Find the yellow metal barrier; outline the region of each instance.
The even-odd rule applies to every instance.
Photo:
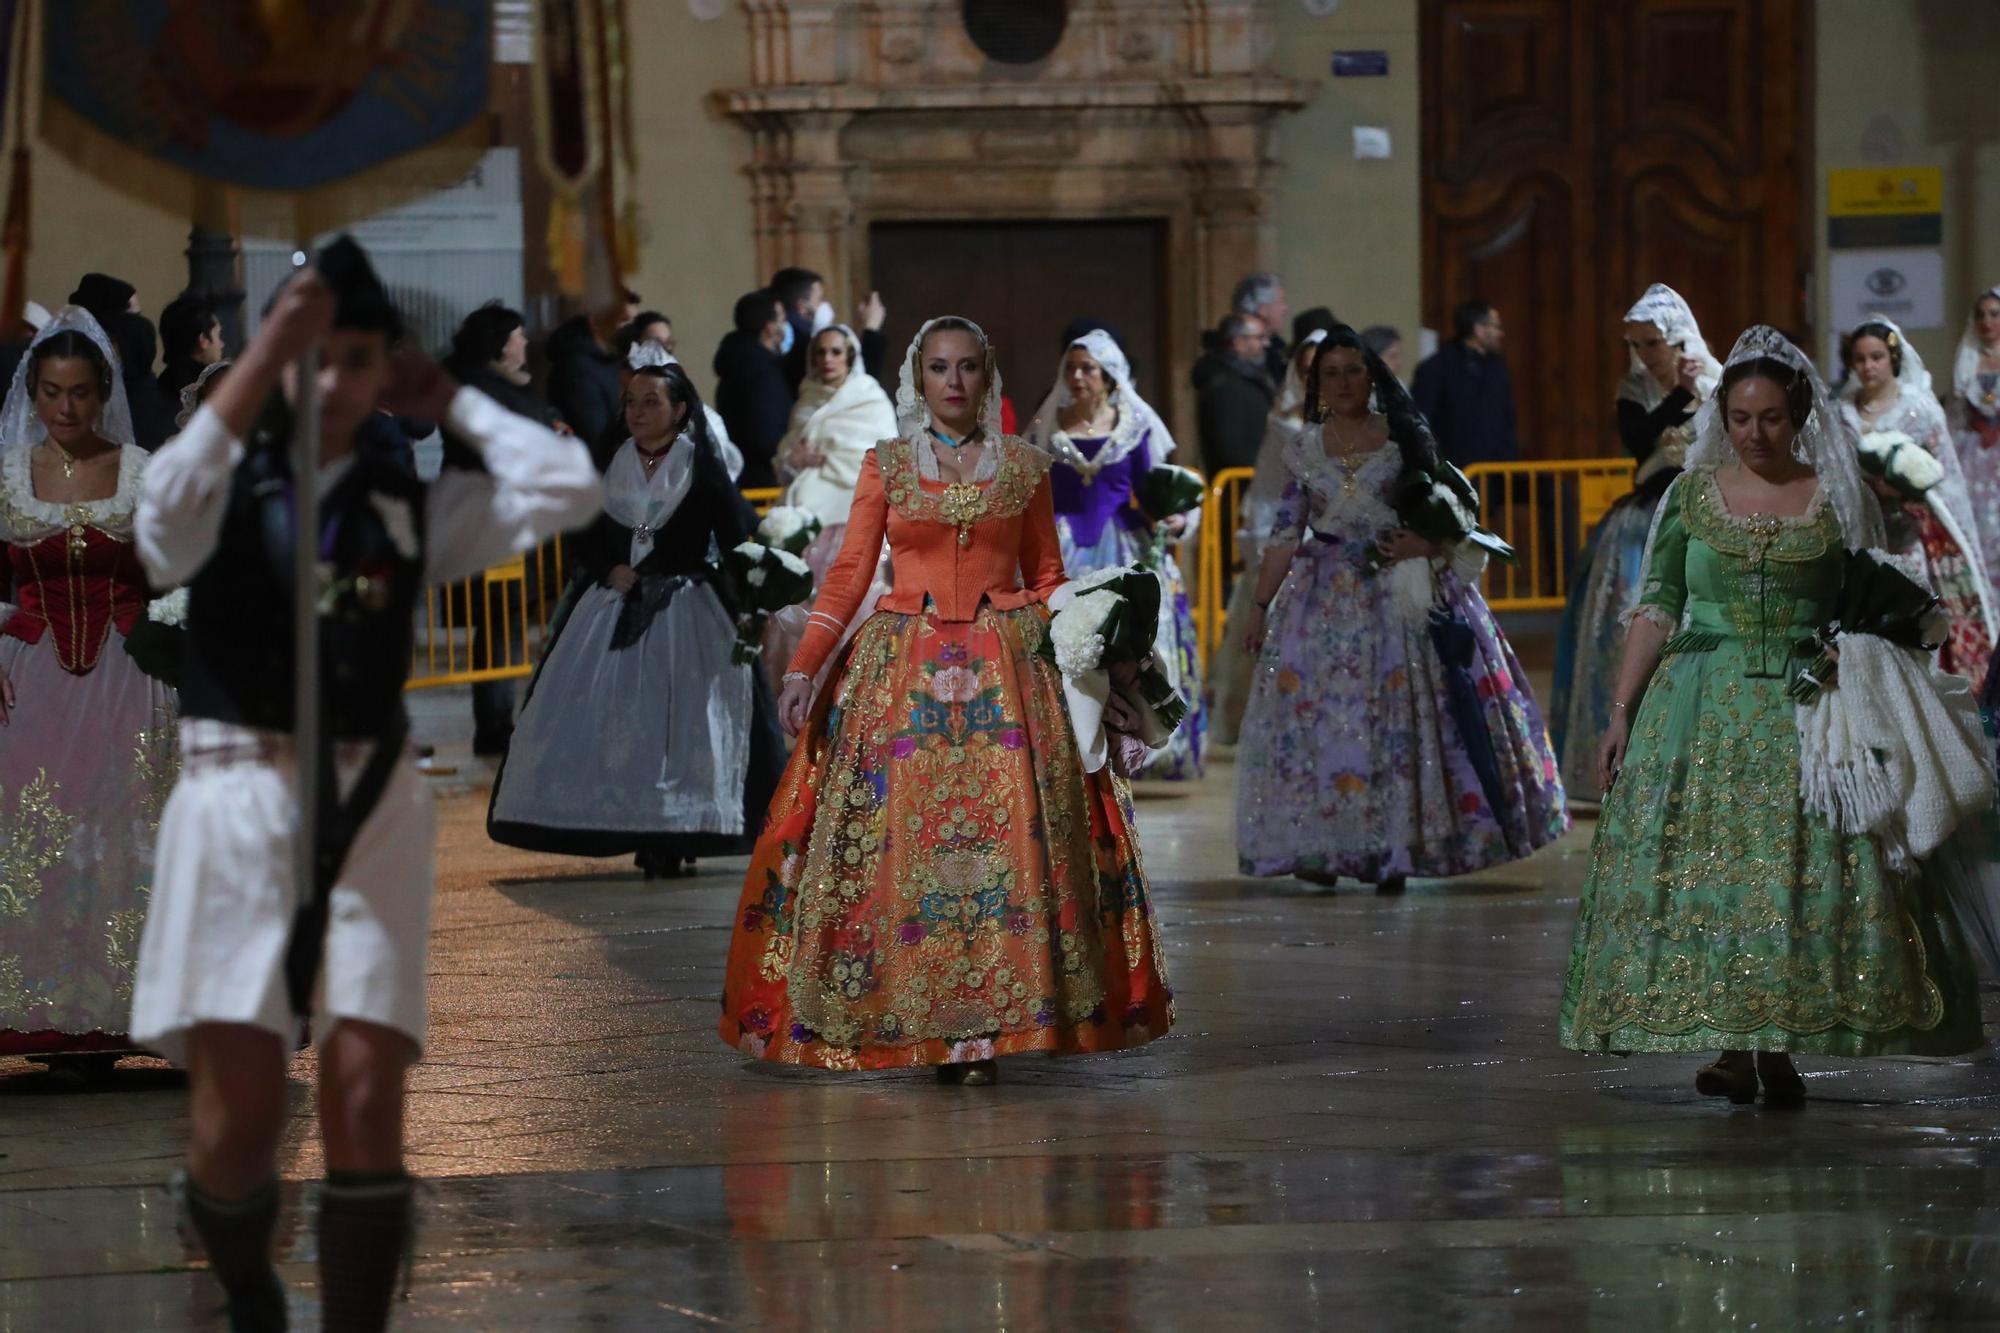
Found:
[[[1251,468],[1233,468],[1220,471],[1210,482],[1204,502],[1198,545],[1196,590],[1192,612],[1196,625],[1198,649],[1202,667],[1205,673],[1226,625],[1228,591],[1242,563],[1237,541],[1237,520],[1242,494],[1255,474]]]
[[[1560,609],[1563,605],[1588,533],[1615,501],[1631,491],[1635,464],[1632,459],[1593,459],[1474,464],[1466,473],[1479,494],[1482,522],[1514,547],[1518,557],[1513,565],[1489,562],[1481,589],[1490,607],[1496,611]]]
[[[1467,473],[1480,495],[1483,522],[1517,549],[1516,565],[1489,564],[1482,588],[1488,604],[1496,611],[1561,608],[1587,534],[1617,500],[1631,490],[1634,466],[1630,458],[1475,464]],[[1199,544],[1194,614],[1204,670],[1225,633],[1228,595],[1243,564],[1237,548],[1237,515],[1243,492],[1255,474],[1249,469],[1228,469],[1212,479],[1204,505]]]
[[[427,589],[416,634],[408,691],[530,676],[546,641],[549,623],[566,583],[567,572],[559,537],[527,554],[502,563],[473,578]],[[761,517],[782,494],[778,488],[749,488],[741,493]]]

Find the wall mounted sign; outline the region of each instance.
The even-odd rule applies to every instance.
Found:
[[[1332,58],[1332,74],[1337,78],[1360,77],[1383,77],[1389,74],[1389,53],[1385,50],[1349,50],[1334,52]]]
[[[1838,169],[1828,173],[1828,244],[1833,248],[1874,248],[1941,245],[1942,241],[1943,170],[1937,167]]]

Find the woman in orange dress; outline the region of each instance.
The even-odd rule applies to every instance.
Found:
[[[842,1069],[935,1065],[946,1082],[992,1083],[996,1055],[1106,1051],[1141,1044],[1167,1031],[1173,1012],[1126,783],[1106,768],[1086,775],[1056,666],[1038,653],[1048,635],[1048,601],[1065,584],[1045,455],[999,430],[1000,385],[988,340],[975,324],[952,316],[927,323],[909,348],[897,400],[900,439],[881,443],[862,466],[843,550],[828,575],[785,679],[779,719],[799,740],[752,859],[734,926],[723,998],[722,1039],[758,1059]],[[868,590],[883,537],[890,543],[895,586],[854,636],[815,702],[812,684]]]

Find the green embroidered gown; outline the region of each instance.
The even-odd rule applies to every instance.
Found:
[[[1592,1052],[1689,1052],[1740,1049],[1846,1056],[1959,1053],[1982,1045],[1974,967],[1948,904],[1919,874],[1892,871],[1869,836],[1844,836],[1802,808],[1794,708],[1785,693],[1803,638],[1826,620],[1838,589],[1842,547],[1838,520],[1822,491],[1797,519],[1731,515],[1711,470],[1684,473],[1665,496],[1638,613],[1675,628],[1634,716],[1625,767],[1603,803],[1562,999],[1560,1037],[1565,1047]]]

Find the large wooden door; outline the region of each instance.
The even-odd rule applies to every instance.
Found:
[[[1112,322],[1125,340],[1140,392],[1165,414],[1168,397],[1164,376],[1180,372],[1170,365],[1165,286],[1165,228],[1162,222],[1140,220],[1095,222],[878,222],[870,228],[870,281],[890,309],[884,332],[893,354],[900,356],[924,320],[944,314],[962,314],[980,325],[994,342],[1007,396],[1014,402],[1023,430],[1054,380],[1063,329],[1077,316]],[[893,392],[899,367],[876,368]]]
[[[1790,0],[1423,0],[1421,46],[1423,121],[1424,302],[1427,322],[1449,337],[1451,307],[1474,296],[1495,302],[1508,329],[1506,355],[1515,380],[1523,449],[1528,457],[1586,457],[1617,453],[1611,401],[1627,362],[1618,318],[1652,281],[1667,282],[1687,297],[1718,357],[1750,322],[1800,326],[1808,249],[1803,223],[1808,5]]]

